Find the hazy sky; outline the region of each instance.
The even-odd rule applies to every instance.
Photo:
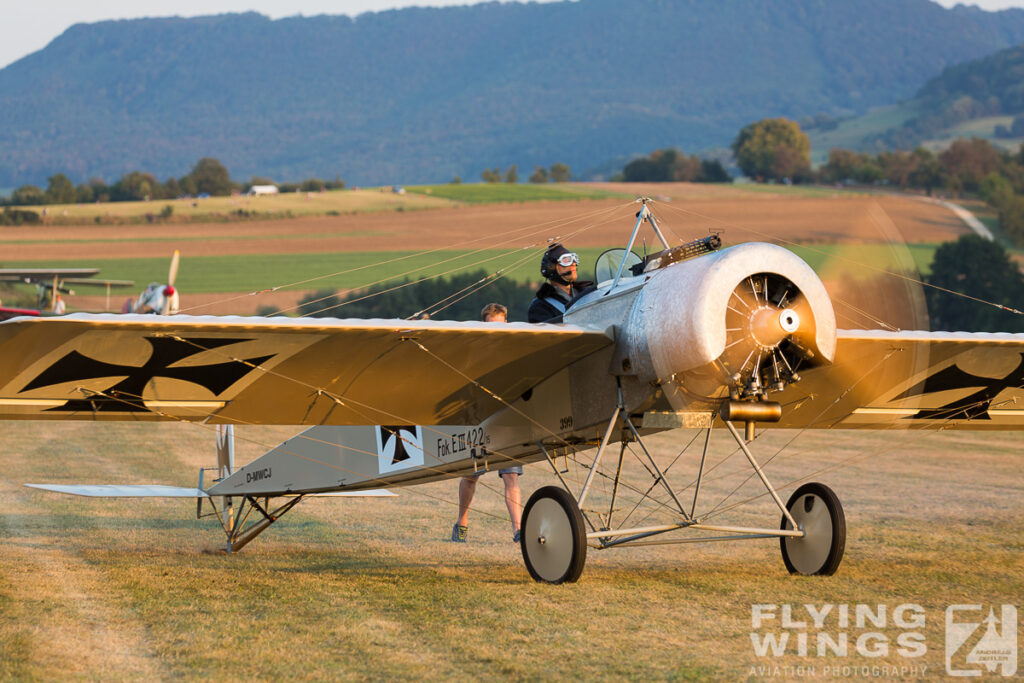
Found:
[[[162,0],[18,0],[0,0],[0,68],[44,47],[67,28],[75,23],[149,16],[194,16],[233,12],[256,11],[274,18],[297,15],[338,14],[356,15],[368,11],[377,11],[408,6],[436,6],[476,4],[479,0],[345,0],[332,2],[328,0],[176,0],[169,2]],[[1000,9],[1008,7],[1024,7],[1024,0],[975,0],[963,4],[975,4],[985,9]],[[940,4],[951,6],[957,4],[956,0],[939,0]]]

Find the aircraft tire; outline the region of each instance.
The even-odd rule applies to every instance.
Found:
[[[837,571],[845,552],[846,528],[845,515],[837,495],[826,485],[812,481],[799,487],[792,495],[786,505],[797,524],[806,532],[803,538],[780,536],[780,545],[784,563],[791,574],[814,575],[832,575]],[[784,514],[780,528],[784,530],[793,528]]]
[[[575,500],[566,490],[556,486],[547,486],[539,489],[532,494],[524,508],[520,540],[521,550],[527,570],[535,581],[553,584],[577,582],[585,565],[587,546],[583,517]]]

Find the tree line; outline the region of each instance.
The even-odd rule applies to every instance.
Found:
[[[541,166],[535,166],[534,170],[528,178],[529,183],[542,184],[550,182],[560,183],[569,182],[572,178],[570,167],[563,163],[555,163],[548,168]],[[486,183],[498,183],[502,182],[514,184],[519,182],[518,165],[511,165],[503,172],[500,167],[485,169],[481,172],[481,179]],[[462,182],[457,176],[455,182]]]
[[[489,302],[503,303],[508,309],[509,322],[526,322],[528,307],[534,296],[534,285],[505,278],[495,278],[481,270],[413,283],[407,278],[397,282],[391,281],[341,295],[334,289],[321,290],[302,298],[297,312],[302,316],[344,318],[378,318],[387,319],[417,317],[429,317],[434,319],[464,321],[480,320],[480,310]],[[268,308],[260,311],[262,315],[272,314],[275,310]]]
[[[256,185],[276,185],[281,192],[299,191],[314,192],[329,189],[344,189],[346,183],[337,177],[333,180],[324,180],[313,177],[300,182],[276,183],[269,178],[253,177],[248,183],[233,182],[226,167],[218,159],[206,157],[199,160],[187,174],[179,178],[170,177],[162,183],[151,173],[136,170],[125,174],[113,184],[108,184],[101,178],[93,178],[76,186],[64,173],[58,173],[48,178],[46,189],[33,185],[24,185],[14,190],[10,197],[0,197],[0,206],[23,206],[82,203],[157,200],[204,196],[228,196]]]

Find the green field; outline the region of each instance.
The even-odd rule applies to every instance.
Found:
[[[292,288],[305,290],[325,288],[346,289],[365,287],[376,282],[403,278],[416,279],[427,276],[481,270],[493,272],[507,267],[506,276],[518,281],[535,281],[540,279],[538,265],[542,247],[531,250],[511,249],[460,250],[317,253],[287,254],[259,254],[235,256],[183,256],[176,283],[183,292],[206,293],[253,291],[302,283]],[[103,278],[133,280],[141,286],[166,277],[169,259],[161,257],[144,259],[110,259],[88,260],[89,266],[99,268]],[[593,273],[593,263],[604,248],[579,249],[584,264],[583,273],[589,278]],[[2,265],[8,268],[34,267],[38,262],[9,262]],[[46,261],[49,267],[68,267],[80,261]]]
[[[377,282],[404,278],[415,279],[435,275],[484,270],[491,272],[506,268],[505,276],[520,282],[540,280],[537,264],[542,248],[530,249],[445,250],[433,252],[391,251],[284,254],[259,254],[232,256],[183,256],[176,283],[183,292],[198,293],[243,292],[297,284],[292,289],[346,289],[361,288]],[[903,262],[902,249],[895,250],[883,245],[826,245],[800,246],[786,245],[817,270],[826,265],[866,275],[875,274],[873,268],[892,268]],[[166,257],[141,259],[94,259],[86,261],[47,261],[48,267],[97,267],[103,278],[133,280],[140,286],[165,277],[168,261]],[[923,275],[929,273],[936,244],[906,244],[906,252]],[[582,261],[581,278],[592,279],[595,260],[606,248],[586,248],[578,250]],[[3,262],[6,268],[36,267],[38,262]]]

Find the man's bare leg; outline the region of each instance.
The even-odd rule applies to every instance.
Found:
[[[512,473],[501,474],[501,476],[505,484],[505,500],[514,532],[520,530],[522,509],[521,500],[521,491],[518,482],[518,474]]]
[[[468,514],[475,492],[477,481],[477,477],[464,477],[460,480],[459,493],[459,515],[457,523],[460,526],[468,526]]]

